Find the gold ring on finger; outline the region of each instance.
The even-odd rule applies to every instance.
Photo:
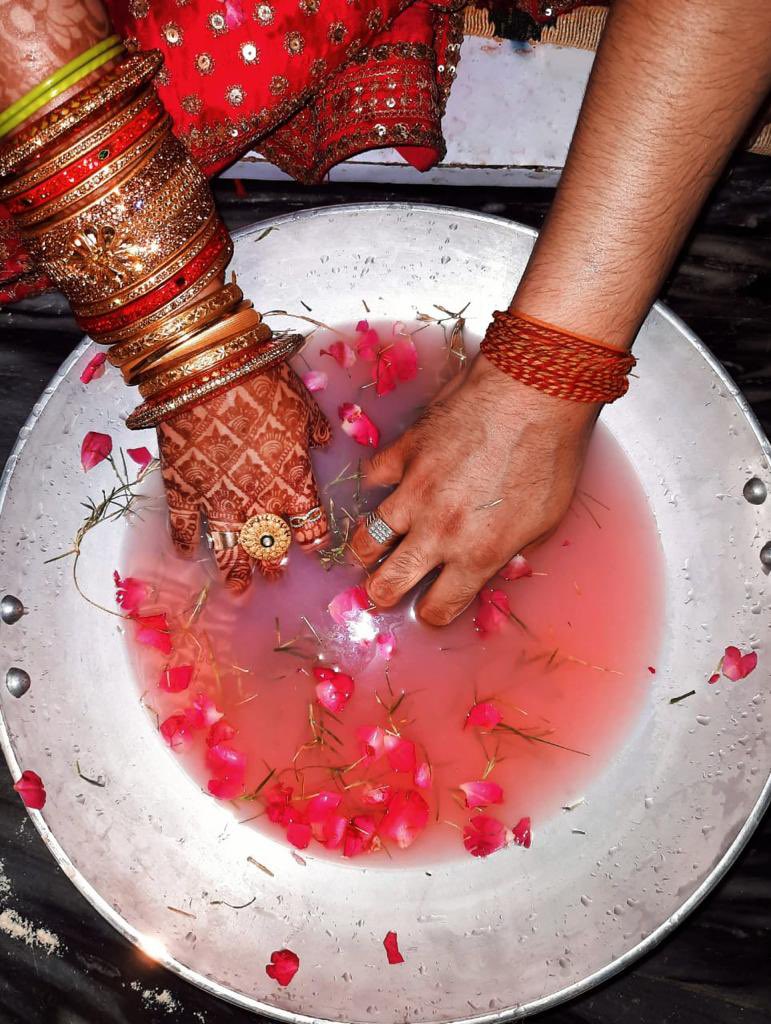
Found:
[[[285,556],[291,544],[291,533],[289,527],[283,518],[275,514],[265,513],[249,518],[240,531],[239,542],[248,555],[259,562],[274,561],[279,561]]]

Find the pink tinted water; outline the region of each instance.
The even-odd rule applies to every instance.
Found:
[[[616,441],[601,425],[596,432],[576,500],[556,535],[528,558],[534,575],[513,581],[493,580],[527,630],[508,618],[497,632],[481,635],[475,627],[476,603],[449,627],[438,631],[419,625],[412,613],[414,594],[389,613],[366,612],[337,624],[327,610],[332,597],[364,580],[361,570],[345,563],[324,568],[318,556],[292,551],[283,579],[269,584],[260,579],[244,599],[235,599],[217,585],[206,551],[190,564],[175,558],[159,511],[149,512],[130,531],[120,573],[151,581],[156,592],[146,611],[166,610],[172,625],[174,649],[170,657],[131,643],[139,686],[159,720],[189,705],[197,692],[209,694],[237,732],[231,743],[248,757],[244,794],[252,795],[270,770],[276,773],[255,799],[233,801],[236,815],[286,844],[283,827],[269,822],[263,813],[264,795],[277,780],[293,787],[295,802],[325,789],[342,793],[345,815],[374,814],[363,802],[364,782],[415,790],[412,776],[391,771],[386,757],[363,765],[357,727],[378,725],[415,742],[419,760],[430,765],[431,787],[417,789],[429,807],[428,825],[408,851],[386,840],[387,854],[367,855],[355,863],[425,863],[465,855],[462,830],[472,818],[458,786],[485,778],[502,786],[504,802],[486,810],[508,827],[529,816],[536,842],[540,823],[580,797],[620,747],[645,705],[659,642],[663,607],[663,566],[656,525],[634,472]],[[371,386],[372,365],[360,359],[349,371],[319,351],[341,336],[318,331],[304,350],[307,367],[326,371],[330,383],[316,396],[335,427],[333,444],[314,458],[323,495],[341,530],[347,515],[375,505],[378,496],[357,495],[357,481],[348,479],[368,452],[339,430],[337,408],[341,401],[357,401],[380,427],[383,444],[400,435],[450,372],[444,332],[431,326],[414,335],[421,367],[415,379],[378,398]],[[315,701],[312,668],[323,663],[351,674],[356,694],[334,720],[322,713]],[[189,691],[171,695],[158,689],[157,682],[165,665],[194,664],[195,674]],[[492,701],[503,716],[503,724],[490,734],[463,725],[474,701]],[[190,751],[180,755],[193,778],[206,788],[205,739],[201,732]],[[384,658],[374,637],[392,632],[397,642],[390,660]],[[329,729],[314,746],[309,707],[316,723]],[[209,586],[200,614],[193,613],[199,593]],[[356,331],[346,328],[341,334],[355,344]],[[314,841],[307,853],[327,853]],[[378,327],[387,342],[391,324]]]

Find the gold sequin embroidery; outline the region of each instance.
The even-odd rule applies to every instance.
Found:
[[[149,12],[149,0],[129,0],[129,4],[128,6],[130,14],[135,18],[140,19],[146,17]]]
[[[282,75],[276,75],[271,78],[269,87],[271,94],[275,96],[281,95],[288,89],[289,85],[288,79]]]
[[[334,44],[342,44],[346,37],[348,30],[346,26],[343,22],[333,22],[330,26],[328,32],[328,39]]]
[[[248,41],[240,45],[239,54],[242,62],[247,65],[251,65],[259,63],[260,53],[255,43],[251,41]]]
[[[254,17],[261,25],[269,25],[273,22],[275,15],[274,7],[270,4],[265,2],[262,2],[255,5],[254,12]]]
[[[301,54],[305,46],[304,36],[298,31],[291,31],[286,34],[284,41],[284,46],[288,53],[293,56]]]
[[[299,8],[305,15],[312,15],[318,13],[320,6],[320,0],[299,0]]]
[[[245,91],[241,85],[232,85],[226,92],[226,98],[229,103],[234,106],[239,106],[243,103],[245,96]]]
[[[169,22],[162,27],[161,31],[167,43],[171,46],[180,46],[183,41],[183,33],[179,26],[173,22]]]
[[[195,66],[197,71],[203,75],[208,75],[212,73],[216,64],[210,53],[202,52],[197,55],[195,59]]]
[[[199,96],[194,94],[189,94],[182,97],[180,101],[180,105],[185,112],[191,115],[195,115],[199,113],[202,107],[202,102]]]
[[[227,32],[227,26],[225,18],[223,14],[219,12],[216,12],[209,15],[207,20],[210,28],[214,35],[217,36],[221,35]]]

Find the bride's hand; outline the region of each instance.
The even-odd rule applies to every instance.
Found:
[[[237,533],[250,517],[264,513],[296,517],[320,506],[320,515],[311,524],[294,530],[294,540],[303,548],[322,546],[327,539],[328,526],[311,468],[309,447],[325,445],[330,439],[330,425],[305,387],[288,364],[282,363],[200,404],[184,410],[158,427],[160,457],[169,508],[172,539],[180,552],[190,556],[198,547],[202,512],[210,530]],[[249,585],[255,563],[240,545],[213,552],[227,586],[241,592]]]
[[[398,485],[377,509],[382,518],[400,537],[398,545],[372,574],[366,585],[369,596],[379,607],[392,607],[431,570],[441,566],[441,574],[418,603],[418,614],[427,624],[444,625],[457,616],[496,572],[514,555],[546,539],[556,528],[569,507],[600,406],[557,399],[516,382],[491,365],[484,357],[477,357],[465,376],[448,385],[417,423],[398,440],[373,458],[365,477],[368,485]],[[375,542],[362,523],[351,540],[355,554],[365,565],[374,565],[388,550]]]

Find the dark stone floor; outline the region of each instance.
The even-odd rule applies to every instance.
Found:
[[[0,914],[10,909],[35,926],[53,931],[62,945],[53,955],[8,935],[0,920],[0,1024],[198,1024],[250,1024],[257,1018],[217,1001],[144,960],[105,923],[58,870],[12,792],[7,772],[0,766]],[[547,1024],[722,1024],[771,1022],[771,821],[768,814],[730,875],[674,935],[630,970],[589,994],[540,1018]],[[726,364],[771,434],[771,159],[742,157],[734,161],[705,210],[664,290],[663,297]],[[325,187],[311,190],[293,186],[249,187],[245,197],[239,197],[229,182],[217,184],[218,200],[231,228],[284,212],[314,206],[383,199],[438,203],[484,211],[539,226],[551,200],[551,190],[529,189]],[[51,296],[0,313],[0,457],[5,458],[35,399],[80,336],[59,297]],[[174,1005],[157,1002],[157,996],[168,988]]]

